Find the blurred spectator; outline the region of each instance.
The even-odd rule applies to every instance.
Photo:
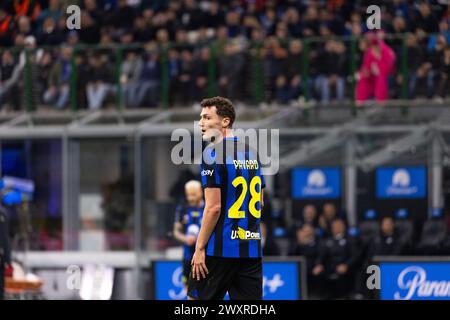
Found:
[[[216,29],[220,26],[222,26],[225,22],[224,13],[220,7],[220,5],[218,1],[211,1],[209,4],[209,9],[204,18],[204,26],[208,28],[212,28]]]
[[[131,100],[130,101],[130,105],[133,107],[137,107],[141,106],[148,94],[149,98],[146,102],[146,106],[152,107],[156,107],[159,102],[159,91],[161,83],[160,72],[160,66],[159,57],[155,47],[152,45],[148,45],[146,49],[144,62],[138,85],[136,88],[135,93],[130,93]]]
[[[178,76],[180,71],[180,64],[179,53],[176,49],[172,48],[168,50],[168,62],[169,84],[169,93],[170,105],[173,105],[175,102],[175,93],[177,89]]]
[[[330,92],[331,86],[334,85],[336,89],[336,98],[341,101],[344,97],[345,81],[343,76],[345,71],[345,47],[343,43],[331,40],[327,40],[324,47],[317,59],[319,67],[318,70],[319,74],[315,80],[316,87],[320,94],[322,104],[329,103],[331,95]]]
[[[308,224],[314,227],[315,229],[318,225],[317,216],[317,211],[315,206],[311,204],[307,204],[303,209],[302,216],[302,224]]]
[[[135,16],[135,12],[133,8],[132,7],[128,5],[127,0],[117,0],[117,7],[110,18],[109,23],[117,28],[128,30],[132,28],[133,26]]]
[[[50,51],[45,51],[42,56],[37,62],[37,82],[34,87],[38,92],[38,96],[40,101],[42,99],[43,95],[47,88],[47,79],[49,79],[50,74],[54,60]]]
[[[101,23],[100,17],[96,13],[94,9],[87,11],[83,10],[81,13],[81,29],[78,31],[81,42],[89,44],[98,44],[100,40],[101,34],[100,21]]]
[[[21,35],[25,37],[31,35],[32,35],[32,31],[30,18],[26,16],[21,16],[17,21],[17,26],[16,35],[14,36]]]
[[[302,51],[303,49],[301,40],[296,39],[289,42],[289,49],[288,54],[283,67],[283,70],[280,74],[279,78],[277,85],[277,90],[285,90],[286,92],[285,102],[293,101],[299,97],[301,92],[302,78]]]
[[[356,76],[357,82],[355,95],[357,104],[360,105],[368,99],[374,96],[377,102],[381,103],[388,99],[388,77],[393,73],[396,57],[394,51],[382,40],[382,33],[373,34],[375,33],[368,33],[367,36],[369,42],[369,46],[364,54],[363,62],[361,67]]]
[[[90,77],[90,67],[87,61],[86,55],[81,52],[76,53],[75,62],[77,69],[77,81],[76,85],[77,95],[77,102],[79,106],[87,106],[88,104],[86,91],[86,87]]]
[[[110,60],[103,56],[98,53],[93,53],[89,58],[89,74],[90,74],[86,89],[88,104],[88,108],[91,110],[99,110],[102,106],[107,94],[114,91],[114,85],[110,82],[113,80],[111,67],[108,64]]]
[[[369,249],[369,259],[376,255],[383,256],[396,255],[400,255],[403,253],[404,245],[398,235],[394,227],[394,219],[391,217],[384,217],[381,222],[381,232],[379,236],[375,238],[371,245]]]
[[[178,89],[174,92],[176,96],[176,101],[181,103],[190,104],[193,100],[193,92],[194,88],[193,77],[194,68],[193,61],[193,57],[191,51],[188,49],[183,49],[181,53],[181,59],[179,68],[179,72],[176,84]]]
[[[277,17],[276,11],[272,8],[267,8],[264,13],[260,16],[260,22],[263,29],[263,32],[264,36],[269,36],[274,34]]]
[[[319,30],[320,24],[318,12],[317,8],[313,6],[308,6],[306,10],[303,22],[302,29],[303,27],[302,32],[303,36],[307,37],[319,35]]]
[[[308,294],[313,296],[317,294],[319,282],[318,284],[317,279],[313,274],[313,270],[314,266],[318,264],[319,254],[320,247],[315,235],[314,227],[311,224],[307,223],[297,230],[296,235],[296,241],[294,245],[290,250],[289,255],[292,256],[301,256],[306,259],[306,263],[308,283]]]
[[[126,53],[124,61],[121,66],[121,76],[120,80],[123,87],[123,94],[126,105],[132,106],[134,97],[133,97],[139,84],[140,75],[141,75],[143,67],[143,63],[141,57],[134,51],[131,50]]]
[[[436,93],[437,85],[440,82],[441,70],[443,70],[443,64],[444,50],[446,46],[446,41],[444,35],[439,35],[436,42],[435,46],[427,55],[426,62],[424,65],[424,69],[423,71],[426,78],[427,90],[427,94],[428,98],[432,98],[436,97]]]
[[[291,37],[297,38],[301,37],[302,32],[300,20],[300,16],[298,12],[295,7],[291,7],[286,10],[286,11],[283,17],[283,20],[287,25],[288,32]]]
[[[346,227],[344,221],[340,219],[335,219],[332,224],[332,235],[329,239],[325,240],[321,246],[318,262],[313,268],[312,273],[315,276],[323,276],[325,285],[323,289],[328,292],[323,292],[327,298],[345,298],[350,292],[352,268],[355,267],[355,263],[358,256],[358,251],[356,243],[346,235]]]
[[[64,108],[68,102],[70,85],[70,80],[72,72],[72,68],[71,61],[73,50],[71,47],[63,47],[61,50],[60,55],[56,62],[53,65],[48,78],[48,87],[44,94],[43,99],[44,103],[49,104],[55,103],[56,107],[60,109]]]
[[[195,85],[194,98],[195,100],[199,100],[207,94],[208,78],[208,72],[210,56],[210,51],[209,47],[202,47],[199,51],[199,55],[194,62]]]
[[[0,46],[10,46],[12,43],[12,35],[14,28],[14,17],[8,13],[8,12],[5,8],[0,5]]]
[[[12,3],[11,7],[13,11],[15,16],[20,17],[25,16],[30,17],[33,22],[36,21],[40,14],[42,7],[40,1],[36,0],[13,0]]]
[[[222,95],[234,100],[238,97],[238,91],[242,84],[240,80],[242,79],[241,71],[242,71],[244,64],[244,59],[238,51],[238,49],[234,43],[230,42],[225,45],[224,55],[219,58],[219,88]]]
[[[275,37],[271,37],[264,43],[264,47],[262,48],[260,53],[264,61],[264,82],[266,86],[266,95],[269,101],[275,99],[281,103],[287,103],[289,99],[287,90],[286,89],[286,79],[283,73],[283,66],[285,63],[287,56],[287,50],[281,45],[279,40]]]
[[[1,54],[0,69],[0,108],[4,109],[3,108],[4,104],[8,101],[12,102],[14,110],[18,110],[20,106],[20,99],[18,83],[23,68],[15,59],[11,51],[6,50]]]
[[[61,7],[60,2],[60,0],[49,0],[48,3],[48,8],[42,10],[39,15],[37,19],[37,28],[38,32],[43,31],[40,29],[44,29],[43,25],[48,18],[50,18],[56,23],[63,15],[63,11],[61,10],[66,8]]]
[[[417,83],[418,79],[422,77],[422,79],[424,74],[423,67],[425,57],[425,53],[422,47],[419,46],[416,35],[409,33],[406,39],[406,44],[408,52],[407,67],[407,79],[404,80],[407,82],[408,92],[408,98],[414,99],[416,95]],[[399,82],[403,81],[403,76],[401,73],[398,77]]]
[[[421,2],[419,6],[418,12],[416,12],[416,16],[413,19],[413,23],[415,30],[420,29],[428,33],[434,33],[438,32],[438,20],[432,11],[430,4],[426,2]]]
[[[184,0],[183,3],[181,22],[184,28],[188,30],[195,30],[199,29],[202,25],[202,21],[204,16],[204,13],[198,7],[195,1],[193,0]]]
[[[144,43],[154,39],[154,32],[153,28],[148,28],[145,22],[145,20],[143,16],[139,16],[135,18],[133,30],[134,34],[134,38],[137,42]]]
[[[44,19],[43,23],[42,28],[40,32],[38,32],[37,38],[37,42],[41,45],[45,46],[47,45],[51,46],[52,45],[57,45],[63,42],[64,40],[64,34],[57,28],[56,21],[50,16]]]
[[[447,45],[447,46],[444,51],[443,61],[442,64],[439,79],[440,77],[440,82],[438,88],[438,93],[441,98],[447,98],[445,97],[449,94],[450,80],[450,45]]]
[[[319,218],[319,226],[322,230],[323,234],[325,238],[331,236],[332,232],[331,231],[332,224],[333,222],[337,217],[337,211],[335,205],[332,203],[325,203],[323,206],[322,213]]]
[[[440,35],[444,37],[446,41],[447,44],[450,44],[450,32],[449,23],[447,20],[443,19],[439,22],[439,32],[436,34],[431,34],[429,37],[427,48],[429,52],[433,50],[435,48],[437,40]]]

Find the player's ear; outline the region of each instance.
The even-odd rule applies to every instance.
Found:
[[[225,128],[229,127],[230,123],[230,118],[228,117],[224,117],[222,120],[222,127]]]

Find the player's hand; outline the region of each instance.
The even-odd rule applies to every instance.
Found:
[[[205,249],[196,249],[191,262],[192,268],[192,276],[195,280],[195,278],[199,281],[201,276],[204,279],[208,273],[208,270],[205,263],[205,258],[206,254],[205,253]]]
[[[186,245],[191,246],[193,246],[194,245],[196,241],[196,237],[192,235],[188,236],[187,235],[186,241]]]

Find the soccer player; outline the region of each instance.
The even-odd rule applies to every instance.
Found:
[[[262,299],[262,270],[260,222],[264,183],[256,151],[233,135],[232,126],[235,119],[235,111],[232,103],[227,98],[215,97],[201,101],[200,125],[204,142],[210,142],[203,152],[201,171],[202,182],[205,198],[205,207],[200,232],[197,239],[195,252],[192,259],[192,270],[188,282],[188,299],[219,300],[228,292],[231,300],[254,300]]]
[[[177,206],[173,232],[174,238],[183,243],[183,282],[186,286],[191,268],[191,261],[195,248],[195,244],[200,228],[204,205],[202,187],[200,181],[192,180],[185,184],[185,193],[187,204]]]

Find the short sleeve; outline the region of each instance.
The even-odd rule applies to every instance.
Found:
[[[201,182],[203,188],[216,188],[221,187],[221,183],[222,183],[220,174],[219,169],[220,171],[220,167],[215,161],[214,152],[211,152],[211,150],[205,150],[200,167]]]

